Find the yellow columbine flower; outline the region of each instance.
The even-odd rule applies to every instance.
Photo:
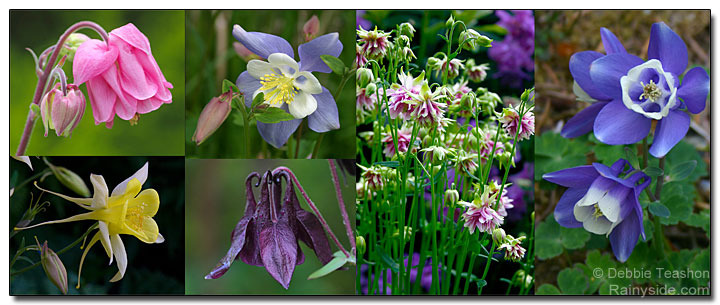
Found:
[[[157,225],[152,217],[157,213],[160,203],[158,193],[153,189],[140,190],[147,177],[148,171],[148,163],[130,177],[115,187],[108,197],[108,190],[104,178],[100,175],[91,174],[91,180],[94,190],[92,198],[74,198],[37,187],[44,191],[58,196],[75,203],[79,206],[90,211],[61,220],[50,221],[27,227],[15,229],[27,229],[48,224],[61,223],[84,220],[98,220],[98,231],[93,237],[82,255],[78,276],[78,284],[75,288],[79,288],[80,276],[84,260],[89,250],[96,242],[100,240],[112,265],[113,257],[117,260],[119,272],[109,281],[114,282],[123,278],[127,267],[127,255],[120,234],[132,235],[146,243],[161,243],[165,240],[160,233]]]

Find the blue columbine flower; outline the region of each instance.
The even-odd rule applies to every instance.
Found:
[[[695,67],[686,73],[681,84],[679,76],[683,74],[688,64],[688,54],[686,45],[681,38],[662,22],[653,24],[647,54],[649,60],[645,61],[636,56],[627,53],[617,37],[606,28],[601,28],[601,36],[607,55],[592,51],[578,52],[571,57],[569,65],[570,71],[575,80],[574,89],[580,100],[593,101],[594,103],[577,114],[567,122],[562,131],[562,135],[569,138],[580,136],[592,130],[601,142],[611,145],[631,144],[640,141],[648,135],[653,119],[658,121],[654,134],[654,140],[649,151],[653,156],[661,158],[687,134],[691,118],[684,110],[697,114],[704,110],[706,98],[709,92],[709,77],[703,68]]]
[[[319,56],[324,55],[339,56],[343,47],[338,38],[338,33],[332,33],[320,36],[298,47],[299,63],[294,60],[294,51],[289,42],[279,36],[258,32],[248,32],[236,24],[233,29],[233,36],[252,52],[265,60],[251,60],[247,66],[247,71],[240,74],[236,82],[239,89],[246,96],[245,103],[249,107],[254,97],[260,93],[264,93],[265,103],[272,107],[280,107],[295,117],[295,119],[272,124],[257,122],[259,133],[267,142],[277,148],[283,146],[300,124],[303,118],[308,117],[308,126],[313,130],[321,133],[340,128],[337,105],[331,93],[319,83],[317,79],[311,72],[331,73],[332,71]]]
[[[611,246],[617,259],[622,262],[626,261],[632,252],[640,235],[645,239],[643,224],[643,211],[638,201],[638,196],[651,181],[650,177],[640,171],[635,170],[625,159],[619,159],[611,167],[598,163],[561,170],[543,175],[543,179],[568,188],[558,202],[554,211],[555,220],[563,227],[572,228],[582,227],[591,233],[609,236]]]

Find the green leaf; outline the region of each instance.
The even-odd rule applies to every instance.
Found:
[[[559,289],[555,286],[551,284],[544,284],[537,288],[536,295],[561,295],[561,293]]]
[[[581,228],[567,228],[561,227],[551,215],[538,225],[536,233],[535,247],[537,258],[542,259],[548,259],[560,255],[564,249],[578,249],[583,247],[590,238],[590,233]]]
[[[631,148],[627,146],[624,148],[627,160],[628,160],[633,168],[638,169],[640,168],[640,166],[637,153]]]
[[[700,253],[696,255],[694,259],[690,265],[689,269],[694,271],[695,273],[699,273],[700,276],[697,277],[698,283],[703,286],[707,286],[710,279],[709,277],[710,273],[710,253],[709,249],[703,249]]]
[[[644,173],[651,177],[657,177],[661,175],[663,175],[664,171],[660,168],[659,167],[649,166],[642,171],[646,172]]]
[[[537,167],[534,179],[537,181],[542,181],[542,176],[546,173],[552,172],[563,169],[586,164],[586,160],[585,151],[589,149],[586,142],[575,139],[571,141],[554,132],[546,132],[536,138],[536,143],[535,148]]]
[[[689,177],[692,173],[697,165],[697,160],[691,160],[689,161],[683,162],[679,164],[672,167],[669,174],[670,180],[675,181],[680,181],[685,179]]]
[[[342,75],[345,71],[345,66],[343,62],[338,58],[330,55],[320,55],[320,57],[330,68],[335,74]]]
[[[566,268],[559,272],[557,279],[559,288],[562,293],[566,295],[582,295],[588,287],[588,280],[584,273],[580,269],[576,268]]]
[[[227,91],[233,90],[233,92],[239,92],[239,90],[235,84],[231,81],[227,79],[224,79],[222,83],[222,93],[229,92]]]
[[[648,207],[649,212],[656,216],[668,218],[670,216],[670,212],[668,208],[664,205],[658,201],[653,201],[655,202],[650,203]]]
[[[288,121],[296,118],[284,110],[280,108],[274,107],[268,107],[264,112],[255,114],[255,118],[259,121],[265,123],[276,123],[284,121]]]
[[[378,161],[380,162],[375,162],[374,165],[384,166],[386,167],[395,168],[399,167],[399,162],[397,161]]]
[[[340,256],[335,256],[332,260],[322,267],[309,275],[308,280],[310,280],[322,277],[336,270],[344,265],[348,260],[344,254]]]
[[[670,224],[674,225],[678,223],[679,221],[683,221],[690,217],[693,207],[694,203],[691,197],[685,196],[681,193],[661,197],[661,203],[669,209],[670,215],[666,218],[660,218],[661,223],[666,225]]]
[[[683,222],[690,226],[702,228],[709,236],[710,228],[710,214],[709,210],[704,210],[700,212],[692,214],[686,219]]]
[[[681,141],[666,155],[666,164],[667,168],[672,168],[676,165],[691,160],[697,160],[697,165],[691,174],[686,179],[691,181],[695,181],[701,177],[709,176],[709,172],[707,168],[707,163],[702,159],[701,155],[693,145],[685,141]]]
[[[264,93],[260,92],[262,93],[258,93],[252,101],[251,105],[251,109],[255,109],[256,107],[264,102]]]
[[[382,247],[376,247],[376,255],[377,255],[381,258],[382,262],[394,272],[397,273],[399,269],[399,264],[392,259],[388,253],[386,253]]]
[[[593,147],[593,151],[598,160],[602,163],[607,164],[611,164],[617,161],[618,159],[626,157],[626,152],[623,145],[613,145],[597,144]]]

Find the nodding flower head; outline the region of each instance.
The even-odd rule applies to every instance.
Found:
[[[503,216],[499,215],[492,207],[494,204],[496,199],[495,195],[490,195],[490,191],[485,191],[479,196],[476,195],[474,200],[471,202],[460,201],[459,204],[468,209],[461,215],[465,221],[464,226],[468,228],[471,234],[477,229],[481,232],[488,233],[492,233],[493,230],[502,224],[504,220]]]
[[[358,40],[358,45],[361,49],[363,55],[370,59],[381,60],[386,55],[392,44],[389,40],[390,34],[377,29],[377,27],[371,31],[367,31],[361,27],[357,30]]]
[[[521,246],[522,242],[525,238],[525,235],[518,238],[515,238],[509,235],[505,237],[505,241],[497,248],[505,250],[505,259],[517,262],[524,258],[526,251],[527,250]]]
[[[48,129],[54,129],[57,136],[63,136],[68,137],[77,126],[84,115],[86,105],[85,98],[81,90],[76,86],[72,84],[67,85],[65,94],[60,88],[59,82],[54,88],[46,93],[41,102],[40,107],[40,112],[42,121],[45,128],[45,136],[48,136]]]

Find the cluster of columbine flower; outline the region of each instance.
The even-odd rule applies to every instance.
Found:
[[[96,124],[104,123],[108,129],[113,126],[115,115],[133,125],[137,124],[140,115],[156,110],[164,104],[173,102],[170,90],[174,87],[165,78],[151,51],[149,40],[134,24],[130,23],[114,30],[107,34],[103,28],[93,22],[83,21],[71,26],[60,38],[58,44],[47,48],[38,57],[29,49],[35,60],[35,69],[38,76],[38,85],[17,154],[23,156],[28,144],[31,130],[38,114],[43,122],[46,137],[49,130],[55,129],[57,136],[69,137],[84,115],[86,106],[86,100],[79,86],[86,84],[94,118]],[[66,61],[72,61],[73,83],[69,83],[62,68]],[[89,28],[96,31],[103,40],[93,39],[76,31],[83,28]]]
[[[697,114],[705,109],[709,88],[709,77],[703,67],[696,67],[686,72],[681,82],[679,77],[684,73],[688,63],[688,51],[682,39],[663,22],[652,24],[646,61],[628,53],[615,35],[606,28],[601,28],[601,36],[606,54],[590,51],[575,53],[570,60],[569,67],[575,83],[573,89],[579,100],[593,102],[569,120],[562,130],[562,136],[570,138],[577,137],[592,131],[600,142],[610,145],[634,144],[644,140],[645,170],[625,159],[619,159],[611,166],[595,163],[545,174],[544,179],[568,188],[557,204],[554,213],[555,218],[560,225],[570,228],[582,227],[591,233],[608,236],[616,258],[623,263],[629,258],[640,236],[645,237],[643,222],[643,209],[639,203],[639,196],[652,180],[647,173],[647,154],[661,159],[686,135],[690,124],[690,117],[688,113]],[[647,148],[647,138],[654,122],[655,128],[651,146]],[[648,190],[648,195],[652,201],[659,198],[659,190],[654,196]],[[662,173],[657,179],[659,189],[664,179]]]
[[[488,54],[491,59],[497,62],[499,72],[493,76],[512,87],[520,88],[524,80],[531,79],[530,73],[534,70],[534,20],[532,10],[513,10],[512,14],[505,11],[499,10],[495,12],[500,21],[496,24],[507,30],[507,34],[503,40],[493,45]]]
[[[404,71],[415,56],[409,47],[415,30],[410,23],[402,23],[392,32],[358,29],[356,94],[356,121],[358,125],[370,124],[373,131],[359,132],[360,141],[372,148],[382,147],[382,154],[389,160],[401,160],[416,157],[430,166],[427,170],[434,175],[445,166],[462,177],[482,177],[495,159],[505,168],[514,166],[515,144],[534,135],[534,116],[530,102],[532,98],[531,90],[525,92],[517,106],[509,105],[500,112],[494,110],[504,103],[498,95],[481,87],[474,90],[468,86],[468,82],[480,83],[487,77],[488,64],[478,64],[472,59],[462,60],[441,52],[428,59],[425,71],[418,73]],[[462,201],[454,186],[446,191],[446,203],[452,206],[458,205],[465,208],[462,218],[471,235],[475,230],[489,234],[502,225],[508,209],[513,207],[505,185],[492,181],[487,184],[473,184],[472,201]],[[398,169],[380,164],[369,166],[358,165],[363,172],[356,186],[358,202],[381,195],[384,189],[390,189],[395,186]],[[480,46],[489,47],[492,41],[474,30],[465,28],[460,34],[459,48],[471,50]],[[510,252],[508,258],[519,260],[525,253],[520,244],[524,237],[507,239],[503,248]],[[402,68],[389,80],[377,79],[383,61]],[[409,173],[405,182],[409,190],[415,189],[415,178]],[[379,124],[381,116],[389,119],[393,124]],[[432,81],[432,77],[443,81],[439,84]],[[456,22],[450,17],[449,24]]]

